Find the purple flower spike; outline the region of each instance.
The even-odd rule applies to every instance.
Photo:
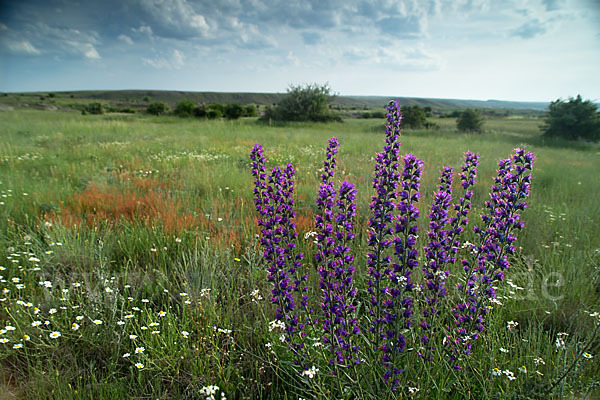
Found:
[[[357,321],[355,300],[356,290],[353,286],[354,260],[349,245],[354,238],[353,225],[356,214],[355,196],[357,191],[352,184],[345,181],[341,184],[337,201],[335,200],[336,194],[332,181],[336,164],[335,156],[338,144],[337,139],[332,138],[329,142],[317,203],[316,225],[317,231],[317,248],[316,259],[323,299],[321,306],[323,313],[323,326],[324,334],[323,341],[330,353],[329,363],[334,367],[333,374],[338,366],[344,368],[359,362],[354,337],[360,333]]]
[[[443,167],[438,190],[434,195],[434,199],[429,215],[430,221],[428,235],[429,242],[424,249],[425,264],[422,270],[425,278],[425,284],[421,286],[423,292],[425,296],[425,303],[422,310],[423,317],[419,325],[422,331],[421,343],[425,346],[426,354],[421,353],[428,361],[433,362],[431,351],[434,346],[428,346],[429,339],[432,335],[431,331],[435,329],[435,319],[438,314],[440,301],[446,294],[446,281],[450,272],[443,269],[451,261],[449,236],[450,231],[445,228],[449,221],[449,210],[452,199],[452,167]]]
[[[294,177],[295,171],[292,165],[288,164],[285,169],[273,168],[270,176],[265,173],[265,160],[261,145],[255,145],[251,152],[252,168],[252,174],[255,178],[254,201],[259,217],[258,223],[261,228],[261,243],[264,249],[264,256],[267,263],[267,280],[273,285],[271,301],[276,307],[275,314],[276,320],[283,322],[285,329],[285,338],[296,359],[296,363],[301,363],[303,359],[302,351],[304,344],[302,339],[306,335],[303,331],[306,324],[297,312],[297,296],[303,309],[308,307],[307,289],[305,283],[308,277],[300,275],[300,268],[303,255],[296,250],[295,242],[297,235],[293,221],[295,215],[293,207]]]
[[[379,346],[379,340],[384,335],[383,328],[384,321],[383,314],[383,299],[386,290],[385,282],[392,268],[392,261],[388,250],[393,244],[393,227],[395,204],[400,177],[399,166],[399,149],[401,145],[399,139],[401,118],[400,109],[398,101],[391,101],[387,108],[386,143],[382,152],[377,154],[375,160],[375,175],[373,181],[375,192],[370,205],[373,215],[369,222],[368,245],[370,249],[367,255],[367,262],[369,278],[367,282],[370,297],[369,306],[369,313],[372,318],[372,324],[370,328],[373,334],[376,350]]]
[[[419,210],[416,205],[420,198],[420,182],[422,175],[423,161],[410,154],[404,156],[404,165],[395,207],[398,211],[394,228],[394,236],[392,240],[394,247],[395,262],[385,272],[387,279],[388,286],[384,288],[385,295],[382,307],[385,326],[382,338],[384,339],[382,360],[387,372],[384,376],[384,382],[394,390],[397,382],[396,375],[405,369],[400,366],[400,355],[405,351],[406,339],[401,332],[411,327],[414,300],[412,294],[414,287],[411,277],[412,271],[418,264],[417,236],[418,232],[417,220],[420,214]]]
[[[454,348],[453,360],[457,359],[461,348],[464,354],[470,354],[470,339],[477,339],[485,327],[485,316],[489,311],[489,301],[496,298],[494,287],[504,278],[504,273],[509,267],[508,256],[515,253],[514,243],[516,239],[515,232],[523,228],[524,224],[520,219],[520,214],[527,206],[526,199],[530,193],[531,176],[530,172],[533,167],[534,155],[517,148],[511,158],[499,161],[499,168],[490,192],[490,200],[485,202],[487,213],[482,215],[483,227],[475,227],[474,230],[479,240],[478,245],[473,245],[471,251],[473,255],[471,260],[462,260],[463,267],[468,274],[465,285],[459,285],[465,301],[453,309],[456,327],[456,336],[449,341]]]

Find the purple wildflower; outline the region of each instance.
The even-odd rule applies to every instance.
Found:
[[[337,151],[338,142],[336,138],[331,138],[327,151],[327,157],[324,163],[324,172],[321,177],[322,182],[317,200],[317,206],[318,212],[316,216],[317,240],[317,251],[316,255],[317,267],[320,277],[320,285],[323,295],[322,309],[324,314],[323,323],[324,334],[323,341],[330,351],[332,356],[330,364],[336,366],[346,367],[358,362],[357,352],[359,348],[353,344],[353,335],[357,335],[360,331],[357,323],[355,302],[356,290],[353,286],[354,258],[351,254],[349,244],[354,237],[353,228],[353,223],[356,213],[355,199],[356,195],[356,190],[352,184],[345,181],[341,184],[337,201],[335,200],[336,192],[332,184],[336,162],[335,155]],[[338,210],[335,216],[334,204]]]
[[[411,293],[415,287],[411,277],[412,271],[418,264],[417,236],[418,232],[417,220],[420,214],[416,204],[420,198],[420,184],[423,162],[412,154],[404,156],[404,164],[400,190],[397,196],[398,200],[396,207],[399,212],[396,218],[393,241],[396,260],[386,272],[388,286],[384,288],[385,298],[382,303],[384,326],[382,336],[384,340],[382,361],[386,370],[383,376],[384,382],[394,390],[398,384],[397,376],[403,369],[398,366],[400,354],[404,352],[406,345],[406,339],[402,331],[411,327],[414,300]]]
[[[504,279],[504,273],[509,267],[508,256],[516,252],[513,244],[516,239],[515,232],[524,226],[519,213],[527,207],[526,198],[530,195],[531,174],[527,172],[532,170],[534,155],[517,148],[511,158],[500,160],[498,174],[490,191],[490,201],[486,201],[487,213],[481,216],[484,223],[483,229],[475,226],[474,230],[479,239],[479,245],[472,247],[473,259],[461,261],[468,276],[465,284],[459,285],[459,289],[464,293],[464,302],[457,305],[453,311],[455,319],[457,338],[453,338],[453,346],[461,347],[464,354],[470,354],[470,339],[477,339],[484,328],[485,315],[489,312],[488,302],[496,297],[494,286]],[[458,354],[453,354],[452,359],[456,359]]]
[[[280,167],[273,168],[271,174],[267,176],[265,172],[265,161],[261,145],[255,145],[250,156],[252,163],[252,174],[255,178],[254,199],[255,205],[259,215],[259,224],[262,233],[261,242],[264,248],[264,256],[268,266],[267,271],[267,279],[273,285],[271,301],[276,307],[275,318],[285,324],[285,337],[298,362],[302,359],[300,351],[304,346],[303,342],[305,322],[300,318],[297,312],[296,295],[301,296],[301,304],[305,309],[308,305],[307,296],[307,289],[303,283],[308,278],[299,274],[302,257],[302,253],[296,251],[294,242],[297,236],[293,219],[295,215],[293,208],[294,204],[293,195],[295,170],[289,163],[283,171]]]
[[[421,343],[429,350],[429,339],[431,335],[430,331],[435,329],[435,319],[439,312],[439,302],[446,294],[446,281],[450,272],[444,269],[445,265],[451,261],[449,238],[449,230],[445,229],[449,221],[449,210],[452,199],[452,167],[443,167],[438,190],[435,194],[429,215],[430,221],[428,235],[429,242],[424,249],[425,264],[422,270],[424,274],[425,284],[421,286],[425,297],[425,303],[422,310],[423,317],[419,325],[423,333]],[[431,354],[420,354],[433,362]]]
[[[402,117],[399,110],[399,105],[397,101],[392,101],[387,108],[386,143],[382,152],[377,154],[375,160],[375,176],[373,180],[373,186],[375,192],[370,205],[373,215],[369,222],[368,245],[370,249],[367,255],[367,264],[369,277],[367,281],[369,296],[370,294],[369,313],[372,318],[371,332],[372,330],[376,351],[379,346],[379,341],[382,337],[383,311],[383,299],[385,292],[385,281],[392,267],[392,260],[387,251],[393,244],[393,227],[395,204],[400,176],[399,167],[399,149],[401,145],[399,141],[400,125]]]

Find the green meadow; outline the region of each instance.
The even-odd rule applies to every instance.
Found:
[[[211,398],[209,386],[216,385],[214,398],[244,399],[379,398],[380,392],[336,388],[322,365],[316,379],[298,374],[277,332],[268,328],[274,312],[259,242],[249,154],[255,142],[264,146],[268,167],[292,162],[296,170],[296,220],[298,240],[316,303],[319,292],[312,239],[304,235],[314,229],[315,201],[328,139],[334,135],[340,141],[336,180],[346,179],[358,186],[357,238],[353,246],[358,286],[363,288],[366,277],[366,242],[375,154],[383,149],[384,119],[346,119],[343,123],[266,125],[250,119],[231,121],[125,114],[81,115],[75,111],[0,110],[0,393],[26,399]],[[391,397],[500,399],[507,398],[597,398],[600,394],[600,333],[596,329],[600,307],[600,145],[549,140],[540,135],[541,119],[526,117],[486,118],[483,134],[457,133],[454,118],[432,118],[440,130],[403,132],[401,154],[413,153],[424,161],[419,232],[427,232],[429,207],[443,165],[460,169],[466,150],[481,154],[467,239],[473,241],[472,226],[479,223],[499,159],[508,157],[516,146],[536,154],[529,207],[522,213],[526,227],[518,233],[517,250],[504,284],[498,287],[498,304],[490,314],[486,328],[462,371],[450,374],[445,369],[426,367],[411,348],[406,355],[411,367],[402,372],[401,387],[419,390],[398,392]],[[421,249],[427,237],[421,233]]]

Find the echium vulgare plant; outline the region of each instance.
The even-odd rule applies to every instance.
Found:
[[[252,169],[252,174],[255,178],[254,201],[259,217],[258,223],[261,228],[261,243],[264,249],[264,256],[269,266],[267,272],[267,279],[273,285],[271,302],[276,305],[275,318],[275,325],[281,326],[284,331],[284,339],[289,345],[295,356],[296,363],[303,364],[304,360],[303,350],[305,333],[304,329],[310,318],[306,282],[307,276],[300,273],[302,253],[296,251],[295,240],[297,236],[293,219],[295,215],[293,207],[294,203],[293,196],[295,171],[292,164],[288,164],[284,170],[278,167],[272,169],[270,174],[266,175],[265,162],[262,146],[256,145],[251,151]],[[304,312],[298,313],[297,297],[300,297],[300,308]]]
[[[267,175],[262,147],[256,144],[251,153],[254,195],[268,280],[272,286],[272,300],[275,310],[275,321],[270,323],[284,329],[281,339],[289,349],[301,375],[310,380],[318,372],[338,382],[329,389],[328,395],[342,397],[379,397],[386,393],[409,393],[407,374],[418,371],[416,366],[441,365],[453,374],[469,370],[461,367],[462,361],[471,355],[471,348],[485,329],[486,318],[497,287],[509,267],[509,256],[515,253],[515,232],[524,226],[519,213],[527,207],[534,155],[518,148],[509,159],[501,160],[480,227],[474,227],[475,243],[463,242],[461,238],[468,225],[479,158],[477,154],[467,152],[459,175],[461,193],[453,200],[453,167],[444,167],[430,207],[428,233],[419,238],[418,224],[423,161],[411,154],[400,156],[401,113],[398,102],[388,104],[385,144],[376,156],[370,208],[372,214],[366,227],[367,244],[366,265],[356,265],[352,247],[355,241],[356,189],[349,181],[335,183],[336,156],[339,144],[335,137],[329,140],[317,197],[315,219],[316,248],[314,262],[306,263],[296,247],[297,236],[294,223],[294,168],[290,163],[284,168],[275,167]],[[310,298],[310,287],[321,295],[317,298]],[[318,282],[308,282],[308,275],[318,276]],[[307,268],[313,268],[318,274],[310,274]],[[365,282],[364,288],[356,282]],[[310,308],[318,302],[320,307]]]
[[[490,200],[485,202],[486,212],[481,217],[484,227],[474,227],[479,243],[471,245],[471,259],[463,259],[462,264],[466,275],[466,281],[458,286],[462,301],[452,310],[455,318],[455,331],[449,342],[453,348],[451,360],[456,362],[462,354],[469,355],[471,351],[472,341],[478,339],[485,328],[485,317],[490,309],[489,303],[496,298],[495,285],[504,279],[504,274],[509,268],[508,256],[515,253],[514,243],[516,239],[515,232],[523,228],[524,224],[519,213],[527,207],[526,199],[529,195],[532,176],[530,172],[533,167],[534,155],[518,147],[511,158],[500,160],[498,164],[499,168],[490,192]],[[455,368],[460,368],[460,364],[454,363]]]
[[[360,332],[357,321],[355,300],[356,290],[353,285],[354,261],[349,245],[354,238],[354,218],[356,214],[355,198],[357,193],[354,185],[346,181],[342,182],[338,193],[332,182],[336,165],[337,138],[330,138],[317,199],[317,213],[315,217],[317,251],[315,257],[320,278],[319,286],[322,292],[322,313],[323,343],[330,352],[329,363],[334,370],[339,367],[348,367],[359,362],[357,354],[358,348],[355,338]]]

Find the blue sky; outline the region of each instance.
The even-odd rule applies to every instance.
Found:
[[[288,0],[0,0],[0,91],[48,91],[98,89],[156,89],[193,91],[282,92],[291,84],[328,82],[334,91],[344,95],[369,95],[536,101],[548,101],[580,94],[585,98],[600,101],[600,0]]]

